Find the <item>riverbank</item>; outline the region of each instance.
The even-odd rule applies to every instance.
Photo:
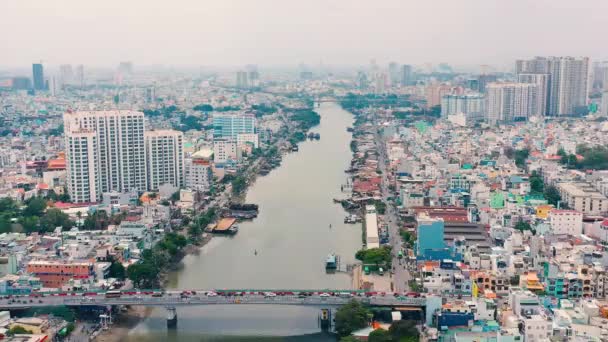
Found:
[[[148,317],[153,310],[151,307],[137,306],[129,307],[126,312],[121,313],[114,318],[114,324],[107,330],[103,331],[99,334],[93,336],[93,339],[98,342],[121,342],[127,337],[131,329],[132,329],[144,319]]]
[[[290,136],[280,137],[269,146],[267,150],[276,150],[278,156],[274,154],[263,155],[259,156],[248,165],[242,172],[243,177],[247,180],[245,188],[238,193],[232,193],[230,189],[215,196],[221,200],[211,206],[217,209],[230,202],[244,202],[248,188],[254,184],[259,176],[265,176],[268,172],[262,173],[263,168],[267,171],[280,167],[280,160],[292,152],[292,145],[299,142],[290,141]],[[101,332],[95,341],[122,341],[127,339],[129,332],[140,322],[148,318],[153,310],[130,310],[118,314],[110,330]],[[170,287],[169,274],[178,272],[184,268],[183,262],[186,257],[199,255],[205,246],[213,240],[213,234],[204,232],[196,243],[191,243],[181,249],[178,255],[172,259],[170,264],[160,273],[159,277],[161,286],[164,288]],[[291,122],[287,121],[285,123],[288,133],[292,127]],[[186,229],[180,230],[180,234],[188,238],[188,233]],[[279,163],[274,163],[270,161],[279,159]],[[212,207],[205,207],[203,211],[205,212]],[[312,128],[307,126],[306,132]]]
[[[321,136],[320,140],[308,140],[300,144],[298,153],[286,153],[280,166],[265,176],[252,179],[242,201],[259,204],[260,211],[257,219],[239,222],[239,233],[233,236],[218,236],[213,238],[197,253],[185,255],[177,270],[168,273],[167,288],[186,288],[317,289],[352,289],[352,278],[342,271],[331,275],[325,272],[325,259],[330,252],[339,255],[344,266],[355,262],[353,254],[361,245],[359,225],[344,224],[344,210],[332,200],[342,194],[340,187],[345,181],[344,169],[348,167],[350,158],[349,143],[351,136],[345,129],[352,125],[352,116],[334,104],[323,104],[319,112],[322,116],[322,123],[311,130]],[[319,308],[304,306],[285,306],[226,305],[222,306],[184,306],[179,308],[178,330],[166,330],[166,311],[162,308],[157,308],[123,340],[128,342],[151,341],[182,342],[186,341],[289,340],[278,336],[303,335],[318,332]]]

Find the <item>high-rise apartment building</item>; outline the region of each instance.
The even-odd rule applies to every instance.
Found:
[[[514,83],[506,82],[504,83],[491,83],[486,86],[487,96],[487,100],[486,109],[489,122],[493,124],[500,123],[518,121],[525,121],[529,116],[538,115],[537,104],[537,85],[526,83]]]
[[[67,171],[67,186],[71,201],[76,203],[97,202],[101,197],[102,191],[98,166],[99,168],[98,142],[96,132],[86,129],[78,127],[73,127],[69,130],[65,130],[65,136]]]
[[[401,72],[401,85],[406,86],[413,85],[414,83],[414,79],[411,65],[402,65]]]
[[[60,81],[61,85],[70,85],[74,83],[74,75],[72,67],[72,65],[68,64],[63,64],[65,65],[60,65],[59,70],[60,68]]]
[[[254,114],[244,113],[213,113],[213,120],[214,138],[228,138],[236,141],[239,134],[251,134],[255,133],[256,125],[256,119]]]
[[[482,74],[477,77],[477,91],[481,93],[485,93],[487,84],[498,81],[497,80],[497,76],[492,74]]]
[[[239,88],[247,88],[248,86],[248,73],[245,71],[237,71],[236,78],[236,87]]]
[[[183,147],[183,133],[175,130],[155,130],[145,132],[146,155],[147,165],[147,181],[149,190],[158,190],[161,185],[168,184],[180,188],[184,186],[184,170]]]
[[[147,189],[146,158],[144,135],[144,113],[134,111],[93,111],[91,112],[68,112],[64,114],[64,128],[66,141],[68,176],[68,190],[72,200],[76,202],[94,202],[100,200],[102,192],[115,191],[124,192],[136,190],[143,191]]]
[[[485,109],[485,99],[483,95],[479,94],[472,94],[454,95],[450,94],[442,96],[441,107],[441,114],[442,118],[446,118],[450,115],[461,113],[465,114],[468,120],[475,120],[482,119]]]
[[[13,77],[11,81],[12,87],[12,89],[17,90],[26,90],[31,89],[31,80],[27,77]]]
[[[43,65],[39,63],[35,63],[32,65],[33,79],[33,89],[36,90],[44,90],[46,89],[45,84],[43,68]]]
[[[452,86],[445,84],[441,84],[436,83],[427,85],[426,90],[426,101],[427,109],[441,104],[441,100],[443,96],[449,94],[451,91]]]
[[[85,83],[84,66],[81,64],[76,67],[76,74],[75,78],[78,86],[80,87],[84,87]]]
[[[400,83],[400,79],[399,66],[396,62],[390,62],[388,66],[389,79],[390,79],[391,86],[394,86]]]
[[[535,59],[529,60],[520,60],[516,61],[516,74],[534,73],[549,74],[549,86],[547,106],[547,114],[552,116],[571,115],[576,113],[578,109],[587,106],[588,86],[589,62],[589,58],[557,57],[536,57]]]
[[[208,191],[211,187],[213,180],[211,161],[211,157],[213,154],[213,150],[202,150],[195,153],[185,161],[185,179],[187,188],[197,191]]]
[[[537,110],[540,115],[548,115],[548,107],[550,84],[550,75],[545,73],[521,73],[516,76],[518,77],[517,81],[520,83],[524,83],[535,84],[537,87]]]
[[[591,84],[593,89],[597,91],[601,91],[608,88],[608,61],[603,61],[599,62],[594,62],[593,65],[592,80]]]
[[[241,150],[238,146],[236,140],[219,138],[220,139],[215,139],[213,143],[214,161],[216,164],[237,163],[241,158]]]
[[[600,110],[600,115],[605,116],[603,117],[608,117],[608,90],[604,90],[602,93],[602,98]]]

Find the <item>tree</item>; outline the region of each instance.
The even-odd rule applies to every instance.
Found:
[[[415,338],[415,341],[417,341],[419,336],[419,332],[414,321],[408,320],[400,320],[392,323],[388,330],[394,341],[400,341],[404,338]]]
[[[10,198],[7,197],[5,198],[0,199],[0,213],[12,213],[14,214],[17,210],[18,208],[16,202]]]
[[[356,259],[361,260],[365,264],[374,264],[376,265],[387,264],[392,260],[391,253],[391,247],[380,247],[376,248],[364,249],[360,250],[355,254]]]
[[[152,265],[148,263],[144,262],[130,265],[127,270],[128,277],[133,283],[135,287],[142,288],[152,288],[156,286],[158,282],[158,270]]]
[[[209,104],[201,104],[194,107],[193,106],[193,110],[204,112],[209,112],[213,111],[213,107]]]
[[[518,167],[523,168],[525,167],[525,164],[527,159],[529,155],[529,151],[526,147],[525,149],[517,150],[515,152],[515,163]]]
[[[337,310],[335,317],[335,328],[337,333],[341,336],[349,336],[352,332],[367,326],[368,320],[368,310],[359,302],[355,300],[351,300],[351,301]]]
[[[109,270],[109,277],[115,278],[120,280],[124,280],[126,275],[126,271],[122,263],[119,262],[113,259]]]
[[[531,190],[532,192],[537,193],[543,193],[544,189],[544,181],[536,171],[533,171],[529,179]]]
[[[82,228],[85,230],[101,230],[106,229],[109,224],[110,219],[109,219],[108,215],[105,210],[98,210],[93,213],[88,215],[85,219]]]
[[[391,335],[387,330],[381,329],[376,329],[369,334],[368,341],[371,342],[388,342],[392,341]]]
[[[245,177],[244,177],[240,175],[235,177],[232,181],[232,191],[234,195],[239,194],[245,189],[247,185],[247,181]]]
[[[27,205],[24,211],[24,215],[27,216],[41,216],[44,211],[46,208],[46,200],[40,197],[34,197],[28,201]]]
[[[27,233],[37,232],[39,229],[39,218],[35,216],[26,216],[21,218],[18,222],[20,223],[23,228],[23,230]]]
[[[561,201],[561,196],[559,192],[555,186],[550,186],[546,187],[544,192],[544,196],[547,200],[549,204],[551,204],[555,206],[557,206],[558,202]]]
[[[53,231],[57,227],[61,227],[64,229],[70,229],[74,224],[74,222],[70,220],[68,215],[64,213],[60,210],[56,208],[52,208],[47,210],[47,212],[41,217],[40,222],[41,230],[48,232]]]
[[[519,230],[521,232],[528,230],[532,230],[531,225],[527,222],[520,219],[515,225],[515,229]]]
[[[32,334],[34,333],[30,330],[28,330],[23,327],[19,325],[14,325],[16,326],[11,327],[8,332],[10,335],[23,334]]]

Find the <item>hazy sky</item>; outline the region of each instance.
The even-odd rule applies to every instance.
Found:
[[[368,64],[372,58],[383,64],[391,60],[414,64],[447,62],[455,65],[510,64],[513,59],[538,55],[585,55],[596,59],[608,57],[608,45],[606,41],[608,14],[608,0],[173,0],[169,1],[141,0],[0,0],[0,66],[27,66],[34,61],[42,60],[45,64],[82,63],[89,65],[112,66],[123,60],[133,61],[135,65],[240,65],[251,63],[262,65],[294,65],[302,62],[310,64]]]

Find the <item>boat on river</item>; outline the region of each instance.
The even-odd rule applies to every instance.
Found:
[[[330,253],[332,254],[329,254],[327,258],[326,257],[325,266],[326,270],[329,271],[336,270],[338,266],[338,258],[334,253]]]

